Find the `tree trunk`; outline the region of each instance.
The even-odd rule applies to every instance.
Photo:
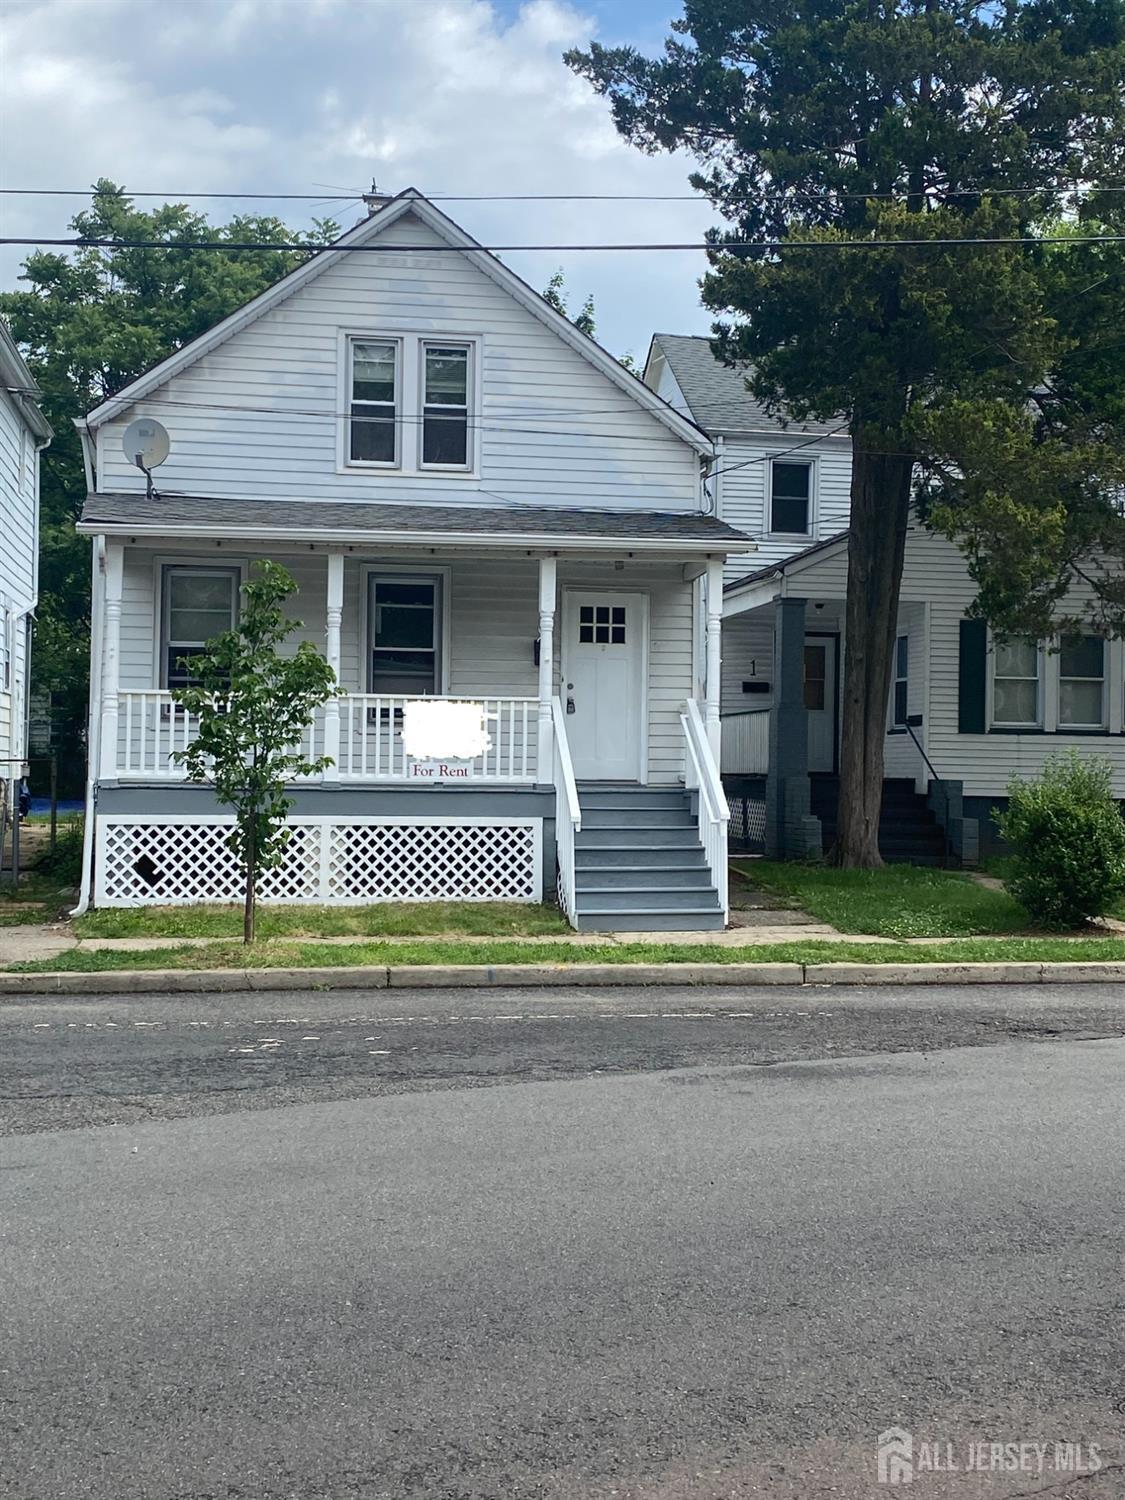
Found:
[[[831,856],[833,863],[846,868],[878,868],[882,863],[878,843],[891,664],[897,629],[897,618],[911,490],[912,458],[881,454],[867,449],[899,447],[902,443],[860,433],[854,440],[846,613],[842,735],[837,842]]]
[[[248,837],[246,856],[246,871],[244,913],[244,945],[251,945],[255,939],[257,855],[255,835],[252,828]]]

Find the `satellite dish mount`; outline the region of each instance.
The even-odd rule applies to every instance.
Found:
[[[165,461],[170,451],[170,440],[167,431],[159,421],[151,418],[138,418],[127,426],[122,439],[123,450],[126,458],[145,474],[146,482],[146,497],[151,498],[157,495],[151,471]]]

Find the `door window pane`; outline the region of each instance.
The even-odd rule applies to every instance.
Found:
[[[426,465],[466,467],[468,458],[468,424],[469,348],[465,346],[445,346],[427,345],[424,352],[423,391],[423,445],[422,462]]]
[[[351,389],[349,453],[354,461],[394,464],[397,451],[397,350],[394,341],[356,341],[351,344]]]
[[[806,645],[804,649],[804,705],[806,709],[816,711],[822,710],[826,707],[827,695],[826,670],[827,648],[823,645]]]
[[[579,644],[627,644],[626,626],[627,612],[625,607],[615,606],[584,606],[579,606]]]
[[[1099,636],[1084,636],[1079,641],[1062,646],[1059,656],[1059,721],[1061,725],[1094,728],[1103,728],[1105,720],[1104,666],[1106,642]]]
[[[775,460],[771,466],[771,513],[770,530],[775,533],[809,535],[809,507],[812,465],[801,462],[786,462]]]
[[[399,578],[388,575],[370,578],[370,651],[369,690],[374,693],[414,696],[430,695],[440,691],[440,578]]]

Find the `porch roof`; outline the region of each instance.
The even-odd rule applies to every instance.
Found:
[[[823,554],[846,545],[849,533],[845,530],[812,544],[781,561],[770,564],[728,582],[724,589],[724,617],[729,617],[746,612],[770,601],[783,591],[784,581],[794,574],[798,574],[811,563],[820,559]]]
[[[631,550],[688,551],[718,554],[755,550],[751,537],[709,515],[648,511],[618,511],[539,506],[459,506],[216,498],[178,494],[145,496],[126,492],[89,493],[77,528],[83,533],[162,537],[214,537],[251,539],[408,544],[416,538],[458,545],[485,542],[495,546],[606,551],[624,544]]]

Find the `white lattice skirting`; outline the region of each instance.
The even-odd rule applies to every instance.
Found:
[[[291,837],[281,866],[264,874],[261,884],[261,900],[274,903],[358,904],[435,900],[536,902],[542,898],[542,819],[443,819],[377,817],[355,818],[305,817],[290,820]],[[241,901],[243,891],[237,863],[226,843],[232,819],[183,815],[162,818],[101,816],[97,823],[95,905],[105,907]]]

